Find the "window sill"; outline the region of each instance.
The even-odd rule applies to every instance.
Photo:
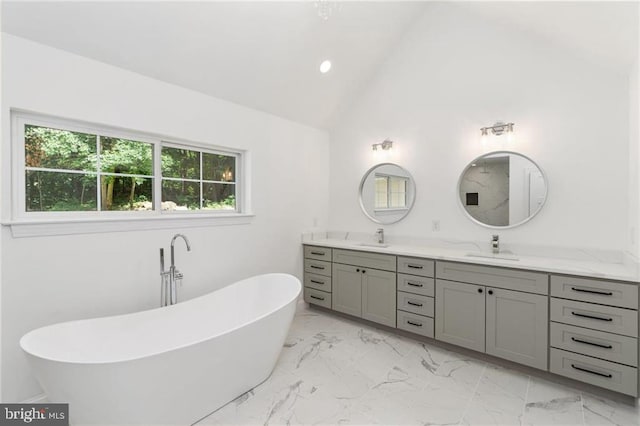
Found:
[[[92,218],[57,220],[36,220],[3,222],[2,224],[11,228],[12,236],[16,238],[69,235],[114,232],[139,231],[178,228],[241,225],[249,224],[253,220],[254,214],[239,213],[232,214],[193,214],[179,215],[175,214],[149,217],[129,218]]]

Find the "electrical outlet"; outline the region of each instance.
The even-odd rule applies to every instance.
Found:
[[[432,231],[437,232],[441,231],[440,230],[440,220],[433,220],[432,223]]]

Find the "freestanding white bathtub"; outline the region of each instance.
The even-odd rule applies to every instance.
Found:
[[[246,279],[206,295],[171,306],[125,315],[60,323],[31,331],[21,338],[20,345],[28,356],[32,369],[51,402],[69,402],[71,424],[107,424],[112,425],[135,424],[191,424],[264,381],[273,370],[292,321],[301,287],[298,278],[285,274],[267,274]]]

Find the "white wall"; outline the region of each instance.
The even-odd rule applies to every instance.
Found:
[[[494,231],[475,224],[464,215],[456,200],[458,177],[469,161],[483,153],[499,149],[516,150],[534,159],[548,175],[550,196],[540,214],[523,226],[500,232],[502,242],[588,247],[623,250],[627,239],[626,223],[628,172],[628,78],[593,66],[568,51],[561,50],[554,45],[472,14],[460,3],[430,3],[428,10],[407,33],[331,135],[330,228],[374,233],[376,226],[361,213],[357,200],[358,183],[364,171],[382,159],[374,157],[370,144],[389,138],[394,140],[394,153],[383,160],[397,162],[417,178],[416,208],[402,221],[386,228],[388,235],[407,235],[430,238],[455,238],[488,241]],[[491,125],[498,120],[515,122],[515,142],[508,144],[505,137],[494,138],[482,146],[479,127]],[[433,219],[441,220],[441,232],[431,232]]]
[[[13,239],[7,226],[2,226],[2,381],[5,401],[20,401],[42,392],[31,375],[18,345],[19,337],[33,328],[60,321],[136,311],[157,306],[159,302],[159,247],[167,249],[172,235],[177,232],[184,232],[191,241],[192,251],[187,253],[182,245],[177,245],[177,264],[186,277],[179,296],[184,299],[200,295],[251,275],[275,271],[289,272],[302,276],[300,235],[304,230],[327,227],[329,142],[327,133],[84,58],[5,34],[3,40],[2,98],[3,154],[9,147],[9,108],[17,108],[64,117],[250,150],[252,158],[252,204],[255,217],[251,224],[170,230]],[[6,181],[8,171],[4,163],[2,177]],[[9,186],[2,185],[6,197]]]
[[[629,184],[629,192],[628,197],[629,201],[628,238],[628,251],[636,260],[640,260],[640,211],[639,207],[640,201],[640,175],[638,170],[640,162],[640,125],[639,118],[640,112],[639,105],[640,89],[638,85],[638,75],[640,71],[638,64],[637,57],[629,75]]]
[[[1,281],[2,273],[2,238],[0,235],[0,401],[4,401],[3,396],[3,388],[1,379],[3,370],[2,361],[3,360],[2,353],[3,344],[2,343],[2,327],[3,323],[2,314],[2,279]],[[2,18],[2,7],[0,7],[0,111],[2,111],[2,88],[1,84],[2,78],[2,53],[3,47]],[[4,169],[2,166],[2,151],[0,148],[0,189],[2,185]],[[3,135],[3,120],[0,118],[0,135]]]

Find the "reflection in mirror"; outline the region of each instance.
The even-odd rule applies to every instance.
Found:
[[[413,205],[415,194],[415,184],[409,172],[397,165],[390,163],[383,163],[375,166],[366,172],[360,184],[360,203],[364,213],[376,223],[389,224],[397,222],[406,216]]]
[[[495,228],[504,228],[517,226],[529,220],[539,212],[545,202],[547,193],[547,182],[544,174],[537,164],[525,156],[514,152],[501,151],[487,154],[477,158],[470,163],[462,173],[458,184],[459,200],[464,210],[473,220],[482,225]]]

